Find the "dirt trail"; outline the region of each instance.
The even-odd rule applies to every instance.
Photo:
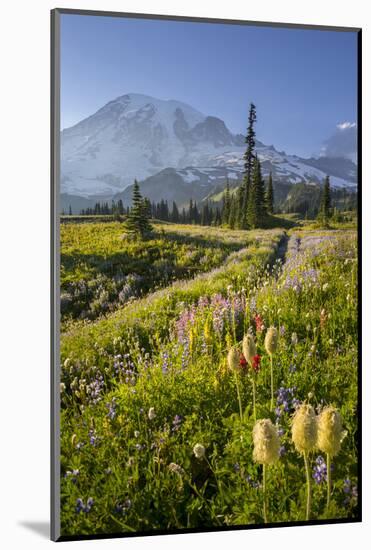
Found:
[[[288,246],[289,238],[286,232],[285,232],[280,241],[277,249],[276,260],[279,259],[282,261],[282,265],[285,262],[286,254]]]

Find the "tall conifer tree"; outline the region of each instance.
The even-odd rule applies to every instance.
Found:
[[[266,205],[267,211],[269,214],[273,214],[274,210],[274,195],[273,188],[272,173],[271,171],[269,175],[268,182],[266,196]]]
[[[238,207],[236,198],[237,197],[233,196],[231,198],[231,202],[229,216],[228,224],[231,229],[234,229],[236,225],[236,215],[238,211]]]
[[[264,225],[266,214],[265,195],[264,182],[262,178],[260,162],[257,156],[254,160],[251,189],[249,194],[248,215],[248,223],[252,228],[261,227]]]
[[[247,213],[249,201],[249,197],[252,181],[252,176],[255,154],[255,148],[256,144],[255,139],[255,131],[254,126],[257,118],[256,115],[256,108],[254,104],[250,102],[247,133],[245,140],[247,147],[244,156],[244,164],[243,189],[242,202],[240,203],[241,225],[244,229],[247,225]]]
[[[321,202],[320,207],[319,216],[326,225],[330,217],[331,211],[331,199],[330,184],[330,180],[329,176],[326,176],[324,182],[321,198]]]
[[[225,191],[223,195],[222,214],[222,222],[226,224],[230,223],[229,222],[229,218],[231,205],[231,196],[230,191],[229,180],[227,180],[227,183]]]

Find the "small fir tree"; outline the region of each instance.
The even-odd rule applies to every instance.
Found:
[[[143,200],[137,180],[135,180],[133,186],[132,201],[132,205],[125,224],[127,231],[137,237],[144,238],[152,229],[152,228],[149,222],[149,211],[148,204],[145,199]]]
[[[321,200],[319,214],[319,219],[327,226],[329,219],[331,215],[331,197],[330,184],[330,180],[329,176],[326,176],[324,183],[322,192],[321,196]]]

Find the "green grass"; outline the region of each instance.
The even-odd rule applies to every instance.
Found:
[[[118,222],[93,222],[89,223],[70,223],[61,225],[61,305],[62,319],[64,323],[78,319],[92,319],[108,313],[132,300],[158,288],[169,285],[173,280],[191,278],[199,273],[208,271],[222,264],[229,254],[247,245],[247,232],[231,231],[208,227],[205,239],[205,229],[199,226],[183,226],[155,223],[153,237],[145,241],[134,241],[125,236],[122,224]]]
[[[291,422],[295,401],[309,400],[317,410],[330,402],[340,410],[346,432],[339,455],[334,459],[333,484],[330,507],[326,509],[326,482],[313,484],[312,519],[351,518],[357,515],[357,494],[344,492],[345,479],[357,487],[357,270],[355,231],[300,230],[296,227],[290,235],[285,265],[274,261],[283,230],[244,232],[244,248],[229,254],[222,265],[189,281],[178,281],[93,322],[75,323],[62,337],[62,417],[61,421],[62,535],[70,535],[212,527],[263,523],[262,469],[252,458],[252,433],[253,423],[251,371],[241,368],[237,375],[242,405],[242,419],[236,393],[236,377],[227,368],[226,356],[231,344],[241,346],[242,337],[249,328],[255,336],[262,368],[256,377],[257,418],[269,418],[280,427],[282,455],[277,464],[268,469],[267,489],[268,521],[276,523],[305,519],[305,477],[302,457],[295,450],[291,441]],[[270,386],[269,359],[264,348],[265,331],[272,324],[280,333],[278,350],[274,357],[275,411],[270,411]],[[206,448],[205,458],[198,459],[192,451],[197,442]],[[189,228],[193,238],[206,237],[204,228]],[[316,451],[310,455],[311,474],[321,453]],[[237,239],[238,232],[221,232],[224,241]],[[94,503],[83,511],[75,510],[79,498],[85,507],[90,497]],[[264,328],[257,330],[255,315],[260,315]],[[292,342],[292,332],[297,333],[298,343]]]

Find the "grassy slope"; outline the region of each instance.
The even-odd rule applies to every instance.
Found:
[[[233,340],[240,341],[254,311],[259,312],[266,326],[273,324],[280,329],[279,349],[274,359],[274,383],[288,391],[288,412],[279,405],[281,413],[270,413],[269,362],[264,350],[264,333],[256,333],[258,350],[262,357],[262,369],[257,380],[257,418],[270,417],[281,425],[284,454],[268,475],[269,520],[273,522],[302,520],[305,503],[305,491],[302,460],[290,442],[290,421],[293,397],[303,401],[309,396],[315,406],[331,403],[340,408],[347,432],[340,454],[334,462],[332,503],[328,511],[325,507],[326,490],[324,482],[314,486],[312,518],[353,517],[357,498],[343,493],[344,478],[356,484],[357,382],[357,266],[354,247],[354,232],[306,231],[301,230],[289,243],[300,243],[299,253],[291,246],[284,272],[276,279],[259,267],[271,257],[280,232],[257,232],[248,248],[231,257],[227,263],[210,276],[202,275],[196,280],[171,286],[85,327],[77,327],[62,338],[63,358],[69,358],[63,369],[63,379],[67,387],[61,398],[66,406],[62,420],[62,474],[77,469],[80,473],[63,478],[62,501],[63,532],[72,534],[246,524],[262,522],[261,470],[252,460],[251,430],[253,425],[250,376],[242,375],[239,380],[244,414],[240,421],[234,376],[226,370],[226,351]],[[97,372],[102,373],[104,384],[94,406],[87,385],[98,378]],[[75,506],[78,497],[86,502],[89,497],[95,499],[91,511],[76,513]],[[206,446],[207,460],[197,460],[191,452],[196,442]],[[204,301],[217,292],[225,294],[226,303]],[[183,314],[189,321],[181,338],[177,331]],[[71,394],[74,377],[85,382]],[[300,343],[292,346],[290,334],[295,330]],[[178,463],[181,473],[172,472],[169,463]],[[148,409],[154,406],[156,417],[149,421]],[[311,467],[315,466],[318,451],[311,459]],[[239,312],[236,317],[230,315],[232,310]],[[217,330],[222,319],[223,330]]]
[[[247,245],[248,235],[245,231],[233,231],[216,228],[205,228],[198,226],[186,226],[170,224],[154,224],[154,232],[152,237],[144,242],[131,240],[125,237],[121,222],[112,222],[79,223],[61,224],[61,271],[62,319],[95,318],[100,314],[112,311],[132,298],[140,296],[159,287],[163,287],[178,279],[191,278],[201,272],[208,271],[220,265],[231,252],[238,250]]]

